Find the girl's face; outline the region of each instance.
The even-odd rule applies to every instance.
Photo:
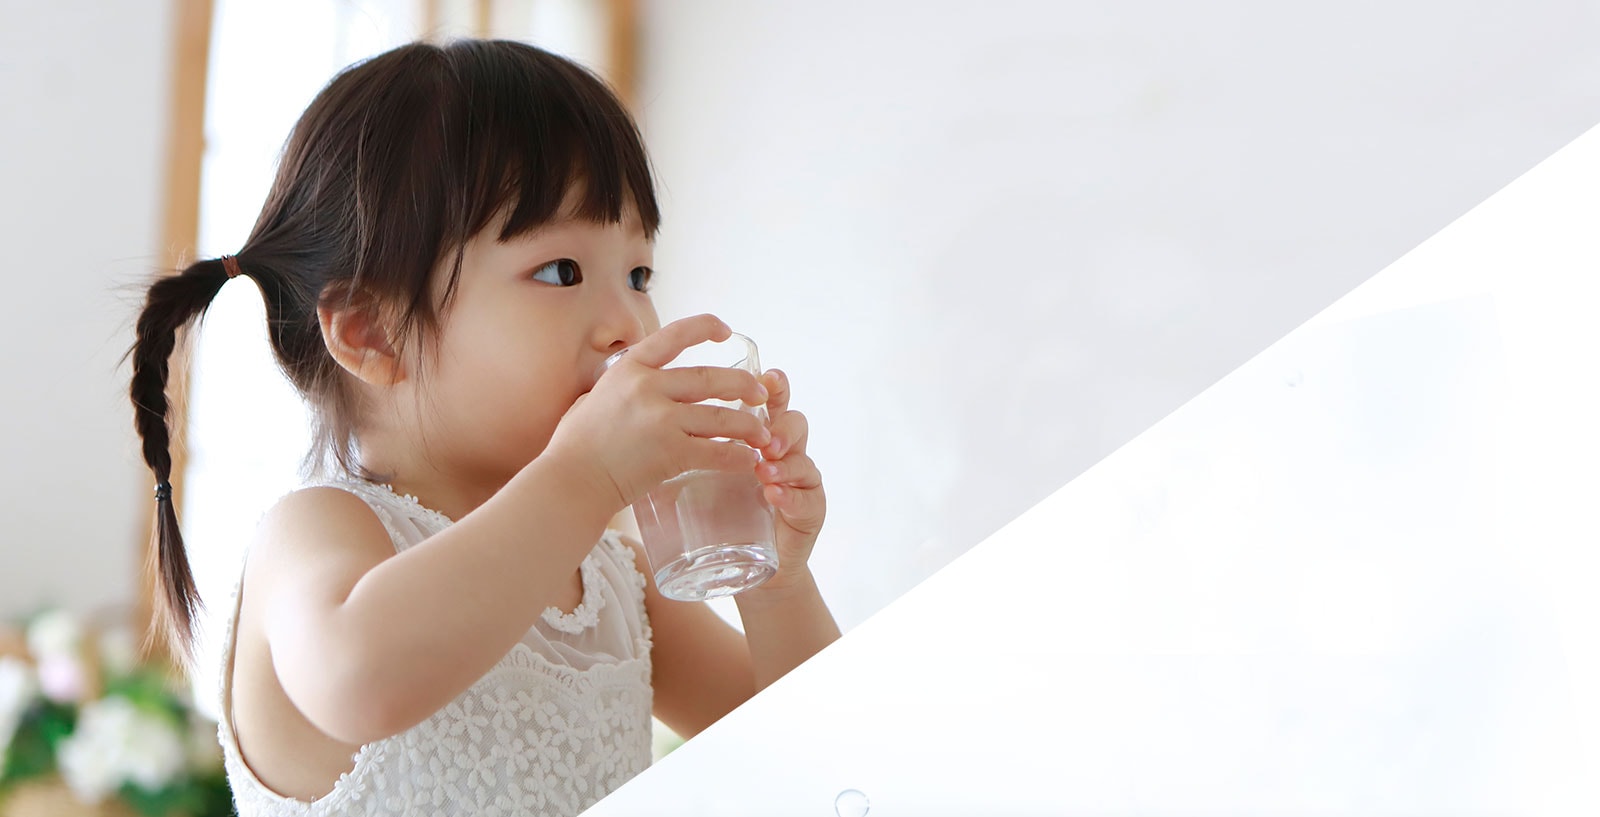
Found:
[[[453,303],[442,316],[437,351],[418,393],[409,394],[433,464],[474,482],[502,484],[544,450],[558,422],[579,396],[591,388],[604,358],[661,328],[648,289],[654,252],[630,203],[622,225],[600,225],[569,217],[582,192],[581,186],[569,191],[559,217],[534,233],[505,244],[496,241],[504,213],[467,244]],[[442,298],[448,266],[435,277],[435,304]]]

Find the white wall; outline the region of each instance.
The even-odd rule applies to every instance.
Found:
[[[0,402],[0,519],[0,617],[13,617],[53,600],[83,611],[131,603],[135,595],[136,543],[143,536],[154,485],[136,447],[126,386],[127,369],[116,364],[130,342],[137,296],[118,287],[144,279],[160,261],[162,186],[165,182],[172,2],[0,2],[0,243],[6,255],[0,314],[0,379],[5,397]]]
[[[829,494],[830,520],[813,558],[824,592],[846,628],[862,620],[1600,119],[1600,28],[1594,3],[1536,2],[1289,4],[1265,0],[1206,3],[880,2],[736,3],[682,0],[648,5],[643,122],[664,186],[664,231],[656,257],[662,319],[713,310],[763,344],[763,363],[790,371]],[[1004,616],[1004,587],[973,588],[977,614]]]

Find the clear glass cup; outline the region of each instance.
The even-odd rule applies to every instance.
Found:
[[[762,485],[753,470],[746,472],[691,470],[661,483],[632,505],[656,584],[662,596],[687,602],[732,595],[758,586],[776,574],[778,567],[773,509],[763,496]],[[758,377],[761,373],[757,347],[749,337],[734,332],[727,341],[702,343],[687,349],[665,367],[720,366],[745,369]],[[747,411],[768,422],[766,406],[752,406],[741,401],[710,399],[701,403]],[[625,350],[607,358],[602,371],[621,356]]]

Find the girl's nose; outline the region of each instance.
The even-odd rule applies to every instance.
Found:
[[[597,347],[610,353],[639,342],[647,332],[646,316],[640,313],[647,306],[638,302],[642,299],[635,293],[611,293],[606,296],[600,307],[603,311],[599,316],[595,326],[596,335],[594,339]]]

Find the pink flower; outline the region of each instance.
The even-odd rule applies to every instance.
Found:
[[[68,703],[80,701],[85,695],[87,684],[86,673],[80,661],[69,654],[54,654],[43,658],[38,665],[38,678],[40,690],[49,699],[58,703]]]

